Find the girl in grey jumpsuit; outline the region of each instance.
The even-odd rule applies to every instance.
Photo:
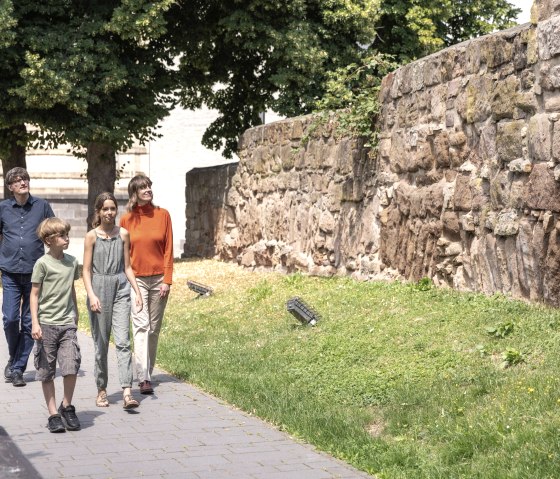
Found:
[[[111,193],[101,193],[97,198],[95,204],[95,214],[92,224],[93,228],[86,236],[84,244],[83,277],[88,297],[87,303],[95,349],[95,365],[94,372],[98,393],[95,405],[106,408],[109,404],[107,396],[108,370],[108,352],[110,336],[112,332],[116,350],[119,382],[123,391],[123,406],[126,410],[139,406],[138,402],[133,397],[131,391],[133,377],[132,368],[130,334],[131,286],[137,291],[138,287],[130,263],[129,249],[130,245],[128,231],[115,225],[117,210],[117,201]],[[137,311],[142,309],[142,298],[135,305]]]

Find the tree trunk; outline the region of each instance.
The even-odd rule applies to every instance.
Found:
[[[4,177],[9,170],[15,167],[19,167],[26,168],[26,152],[27,134],[25,125],[18,125],[10,128],[0,129],[0,155],[2,164],[2,168]],[[11,193],[5,183],[3,193],[5,198],[11,197]]]
[[[96,196],[103,192],[109,192],[113,193],[116,179],[116,157],[114,149],[109,144],[93,142],[87,145],[87,151],[86,155],[87,165],[88,197],[88,208],[87,227],[90,231],[94,212],[94,204]]]

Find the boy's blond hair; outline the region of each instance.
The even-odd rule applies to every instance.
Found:
[[[37,235],[45,244],[49,245],[48,239],[52,238],[58,235],[67,235],[71,228],[70,224],[66,221],[62,219],[56,217],[52,217],[46,219],[41,222],[37,228]]]

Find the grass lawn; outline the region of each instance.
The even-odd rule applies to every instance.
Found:
[[[160,341],[158,366],[255,415],[337,457],[380,478],[560,478],[560,315],[556,309],[529,305],[498,295],[489,297],[432,288],[429,282],[414,284],[375,282],[356,282],[346,278],[323,278],[250,272],[233,265],[208,260],[177,262],[172,290]],[[315,327],[303,326],[286,311],[286,300],[299,295],[323,316]],[[212,296],[199,299],[186,285],[187,278],[211,286],[215,291]],[[81,303],[81,327],[87,328],[83,286],[77,281]]]

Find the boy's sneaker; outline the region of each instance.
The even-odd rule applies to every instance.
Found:
[[[81,427],[79,420],[75,412],[75,407],[72,405],[68,405],[67,407],[63,407],[63,403],[62,402],[59,408],[58,407],[58,412],[61,416],[64,427],[68,430],[72,431],[79,430]]]
[[[51,433],[59,433],[66,432],[66,430],[63,423],[60,415],[58,414],[53,414],[55,415],[51,415],[48,419],[48,423],[47,427]]]

